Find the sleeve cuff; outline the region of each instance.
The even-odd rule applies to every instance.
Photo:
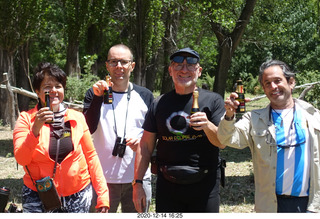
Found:
[[[232,121],[234,119],[234,115],[231,117],[229,117],[226,115],[224,116],[225,120],[230,121]]]

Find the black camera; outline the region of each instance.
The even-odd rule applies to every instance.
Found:
[[[125,154],[126,146],[126,140],[125,138],[117,137],[116,140],[112,153],[113,156],[120,156],[118,157],[123,158],[124,154]]]

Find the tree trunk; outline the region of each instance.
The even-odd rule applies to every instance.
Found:
[[[136,48],[135,60],[136,66],[135,64],[134,78],[134,82],[139,85],[144,86],[146,86],[146,80],[145,75],[146,63],[145,44],[144,27],[145,19],[144,14],[145,6],[143,1],[141,0],[137,0],[136,3],[136,14],[137,12],[136,19],[136,33],[135,31],[136,44],[135,48]]]
[[[79,56],[79,42],[73,42],[72,39],[69,39],[69,41],[67,49],[67,55],[66,70],[66,74],[69,76],[80,78],[81,68],[80,69]]]
[[[158,57],[158,53],[157,53],[153,55],[150,65],[147,66],[146,71],[146,86],[149,90],[153,91],[157,88],[155,88],[156,74],[158,67],[158,61],[157,63]]]
[[[227,37],[224,42],[225,42],[224,45],[220,45],[218,61],[217,70],[215,73],[215,79],[214,84],[213,91],[218,93],[224,98],[225,89],[226,87],[226,83],[228,76],[228,72],[230,68],[231,64],[232,56],[233,55],[231,47],[232,47],[232,39],[229,37]],[[223,83],[220,82],[225,82]]]
[[[174,88],[174,85],[172,80],[171,77],[168,72],[168,68],[170,64],[170,60],[169,58],[172,53],[178,49],[176,44],[175,42],[177,37],[177,33],[179,24],[180,14],[180,10],[178,9],[177,8],[176,12],[172,13],[168,10],[165,11],[165,24],[166,28],[165,35],[163,39],[164,50],[164,54],[163,56],[164,62],[163,66],[164,66],[163,72],[162,83],[161,94],[166,93],[170,91]]]
[[[87,39],[87,53],[90,55],[99,54],[100,52],[101,43],[102,39],[102,33],[99,29],[95,23],[88,28]],[[91,68],[92,72],[94,75],[98,75],[98,71],[99,67],[98,64],[98,60],[96,60],[94,64],[93,64]],[[102,60],[103,64],[106,60]]]
[[[16,69],[17,79],[17,87],[21,87],[27,90],[31,90],[30,87],[31,79],[30,81],[28,77],[29,75],[29,55],[28,51],[29,47],[28,41],[26,44],[22,45],[19,49],[19,54],[18,58],[19,62],[18,69]],[[19,111],[26,111],[30,108],[29,107],[30,98],[23,95],[19,95],[17,96],[18,100],[18,107]]]
[[[221,24],[217,23],[213,19],[210,21],[211,27],[217,38],[219,43],[219,49],[218,62],[217,69],[215,73],[214,91],[218,93],[223,97],[225,93],[226,83],[228,76],[228,72],[230,68],[233,55],[241,40],[247,25],[248,24],[257,0],[247,0],[245,5],[237,22],[235,27],[231,33],[224,29]]]
[[[12,130],[14,128],[15,122],[17,118],[17,112],[15,106],[16,101],[16,97],[11,93],[7,91],[9,90],[0,89],[0,102],[3,104],[0,104],[0,120],[2,120],[3,124],[10,124]],[[1,75],[0,79],[1,83],[5,84],[6,86],[11,85],[15,86],[14,68],[13,61],[14,58],[12,53],[10,53],[5,50],[0,49],[0,71]],[[3,74],[3,73],[7,73],[8,74]]]

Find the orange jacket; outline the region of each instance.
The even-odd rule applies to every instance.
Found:
[[[70,152],[66,158],[59,164],[58,162],[54,182],[60,196],[69,196],[82,190],[92,181],[93,186],[98,196],[96,209],[105,206],[109,207],[109,195],[106,181],[102,169],[101,165],[93,144],[90,133],[83,114],[71,109],[67,109],[65,116],[65,121],[70,121],[72,137],[72,141],[74,145],[74,151]],[[20,165],[24,166],[25,172],[23,179],[26,186],[35,191],[37,191],[25,167],[27,165],[33,180],[38,180],[48,176],[52,177],[54,165],[55,161],[50,158],[49,153],[50,131],[49,125],[44,124],[40,131],[39,137],[35,137],[32,131],[32,128],[37,110],[37,106],[27,112],[21,112],[16,124],[13,134],[14,154],[17,161]]]

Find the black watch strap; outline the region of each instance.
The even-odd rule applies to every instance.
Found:
[[[132,181],[132,185],[136,185],[134,184],[139,183],[143,184],[143,180],[140,180],[136,179]]]

